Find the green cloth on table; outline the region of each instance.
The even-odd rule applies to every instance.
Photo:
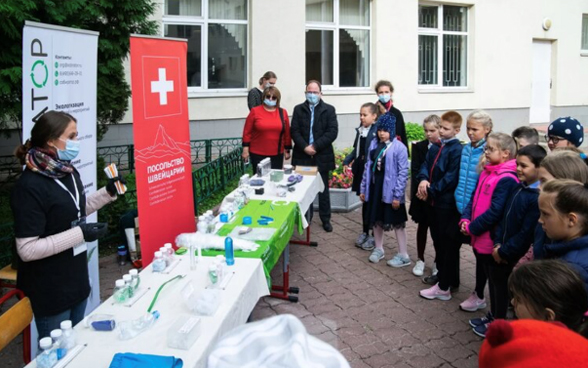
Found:
[[[298,204],[294,202],[263,200],[250,200],[245,207],[239,210],[231,222],[223,225],[217,233],[220,236],[226,236],[232,232],[235,227],[242,226],[243,218],[247,216],[251,217],[252,221],[251,225],[246,226],[253,228],[273,228],[277,229],[269,241],[255,241],[261,246],[255,251],[247,252],[235,250],[234,254],[235,258],[256,258],[261,259],[264,267],[264,271],[268,280],[270,280],[270,272],[276,264],[285,248],[288,244],[297,226],[299,234],[303,232],[301,217]],[[224,251],[212,250],[202,250],[203,256],[215,256],[220,254],[224,255]],[[256,222],[263,216],[272,217],[274,221],[266,225],[261,225]]]

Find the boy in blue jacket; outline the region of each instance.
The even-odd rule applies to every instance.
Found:
[[[495,246],[492,255],[495,262],[491,263],[489,271],[489,291],[491,303],[491,311],[484,317],[470,320],[470,324],[475,328],[481,325],[487,325],[495,318],[506,319],[509,302],[508,279],[514,267],[518,262],[528,251],[533,241],[535,228],[539,218],[538,198],[539,194],[539,176],[538,171],[541,162],[547,155],[545,149],[537,145],[530,145],[520,149],[517,154],[517,175],[521,181],[517,188],[510,194],[507,200],[504,213],[501,221],[494,231],[493,237]]]
[[[439,133],[441,140],[441,145],[431,145],[417,178],[419,184],[417,198],[430,202],[431,235],[436,253],[437,275],[425,278],[423,282],[428,283],[437,278],[438,282],[433,287],[420,291],[421,296],[427,299],[451,300],[450,287],[459,287],[459,252],[461,244],[461,238],[458,225],[460,218],[454,195],[459,179],[460,160],[462,151],[462,145],[456,136],[460,131],[462,123],[462,118],[460,114],[454,111],[449,111],[441,116],[441,120]]]

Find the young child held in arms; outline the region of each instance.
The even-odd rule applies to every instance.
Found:
[[[459,287],[459,252],[461,244],[458,223],[460,217],[456,207],[454,193],[458,183],[460,159],[462,150],[461,144],[456,136],[460,131],[462,123],[461,115],[454,111],[448,111],[441,116],[439,133],[441,144],[430,147],[425,160],[417,177],[419,183],[417,198],[430,204],[428,216],[436,256],[438,272],[436,276],[430,276],[423,279],[424,284],[433,278],[438,278],[438,282],[433,287],[419,291],[420,296],[427,299],[451,300],[450,287]]]
[[[438,144],[439,138],[439,129],[440,117],[436,115],[430,115],[424,119],[423,126],[426,138],[423,140],[413,145],[411,155],[411,202],[409,212],[413,221],[418,224],[416,236],[418,259],[412,271],[415,276],[422,276],[425,268],[424,253],[426,247],[427,235],[429,228],[429,224],[427,216],[427,203],[418,199],[417,196],[418,187],[417,176],[422,165],[425,161],[429,147],[434,144]],[[433,274],[437,274],[435,263],[433,265]]]
[[[543,244],[545,258],[557,258],[565,261],[574,267],[579,273],[588,289],[588,184],[569,180],[550,180],[541,189],[541,193],[539,197],[540,223],[546,235],[552,242]]]
[[[481,335],[488,328],[488,324],[495,319],[506,319],[509,304],[508,285],[508,279],[514,267],[530,248],[533,240],[536,225],[539,218],[538,199],[539,195],[538,184],[538,170],[541,162],[546,155],[546,151],[539,145],[529,145],[519,150],[517,154],[517,175],[521,182],[508,198],[501,221],[494,231],[494,248],[492,254],[494,261],[489,263],[489,289],[491,309],[485,317],[472,319],[469,322],[476,334]]]
[[[518,179],[516,175],[516,143],[512,137],[503,133],[493,133],[488,136],[485,151],[485,164],[474,193],[462,216],[460,223],[462,233],[471,236],[471,243],[476,259],[476,287],[468,299],[459,305],[462,310],[472,312],[486,307],[484,296],[484,291],[486,280],[489,274],[489,267],[493,261],[492,254],[494,244],[491,234],[502,218],[503,211],[508,198],[518,184]]]
[[[372,103],[364,103],[360,109],[360,125],[356,130],[357,132],[352,151],[345,158],[343,162],[345,166],[351,165],[351,169],[353,176],[352,189],[359,197],[361,184],[363,176],[366,158],[369,153],[369,149],[371,142],[377,138],[376,134],[377,130],[375,123],[378,117],[378,107]],[[355,245],[360,248],[366,250],[373,250],[375,246],[373,237],[369,235],[369,220],[367,217],[367,201],[362,204],[362,213],[363,231],[356,240]]]
[[[394,229],[399,249],[399,253],[386,263],[391,267],[403,267],[411,264],[407,251],[407,242],[405,228],[407,217],[405,205],[405,190],[408,177],[408,151],[402,142],[395,138],[395,119],[393,115],[385,114],[378,119],[377,128],[378,140],[371,141],[369,154],[367,158],[360,190],[360,199],[368,204],[368,216],[370,225],[373,229],[375,241],[375,248],[369,257],[370,262],[377,263],[384,258],[383,238],[384,232]]]
[[[516,316],[520,319],[534,319],[544,321],[557,321],[562,323],[572,330],[588,338],[588,320],[585,314],[588,309],[588,294],[583,281],[576,270],[567,263],[557,260],[542,260],[527,263],[521,266],[512,273],[508,281],[508,286],[512,296],[512,303],[514,307]]]

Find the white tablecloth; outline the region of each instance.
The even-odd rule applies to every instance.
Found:
[[[298,203],[300,211],[302,215],[302,222],[303,228],[309,227],[307,221],[304,215],[310,207],[318,193],[323,192],[324,188],[324,184],[319,173],[314,176],[308,175],[303,175],[303,180],[294,186],[296,188],[294,192],[288,192],[286,197],[277,197],[275,194],[275,190],[273,184],[270,180],[269,174],[261,179],[265,180],[264,189],[264,195],[259,195],[253,194],[251,199],[261,200],[284,201],[292,201]],[[237,189],[236,189],[223,200],[223,204],[236,193]],[[287,184],[287,178],[291,175],[284,175],[284,179],[276,184]],[[259,178],[254,175],[255,180]],[[255,189],[260,187],[251,187]]]
[[[167,347],[167,330],[183,314],[191,314],[184,304],[180,292],[190,280],[199,292],[207,285],[207,269],[213,258],[204,256],[196,271],[190,271],[187,254],[170,274],[153,273],[150,266],[140,274],[141,280],[140,288],[151,286],[150,290],[131,307],[113,305],[112,297],[99,306],[92,314],[114,314],[117,321],[136,319],[146,312],[157,290],[161,284],[179,274],[187,275],[182,279],[174,281],[163,288],[153,310],[158,310],[161,316],[151,328],[131,340],[124,341],[118,340],[118,331],[105,332],[86,329],[81,322],[75,328],[79,343],[88,345],[67,367],[91,368],[96,367],[108,367],[115,353],[126,352],[173,356],[183,359],[185,368],[206,367],[207,358],[214,345],[222,335],[234,328],[245,323],[260,297],[270,294],[260,259],[237,258],[234,266],[226,268],[236,273],[223,291],[220,309],[212,317],[201,317],[201,334],[190,350],[171,349]],[[28,367],[36,367],[34,360]]]

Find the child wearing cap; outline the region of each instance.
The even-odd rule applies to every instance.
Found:
[[[552,122],[549,126],[545,138],[549,148],[552,152],[556,148],[573,146],[578,147],[583,143],[584,135],[584,129],[581,123],[573,117],[560,117]]]
[[[398,254],[386,263],[391,267],[403,267],[411,264],[407,251],[407,241],[405,227],[407,216],[405,205],[405,192],[408,176],[408,152],[406,146],[396,138],[395,129],[396,120],[394,115],[384,114],[378,119],[377,126],[378,140],[373,140],[370,144],[360,190],[360,199],[368,204],[368,210],[367,215],[370,225],[373,229],[376,247],[368,258],[370,262],[377,263],[384,258],[383,237],[384,232],[394,229],[399,248]]]

